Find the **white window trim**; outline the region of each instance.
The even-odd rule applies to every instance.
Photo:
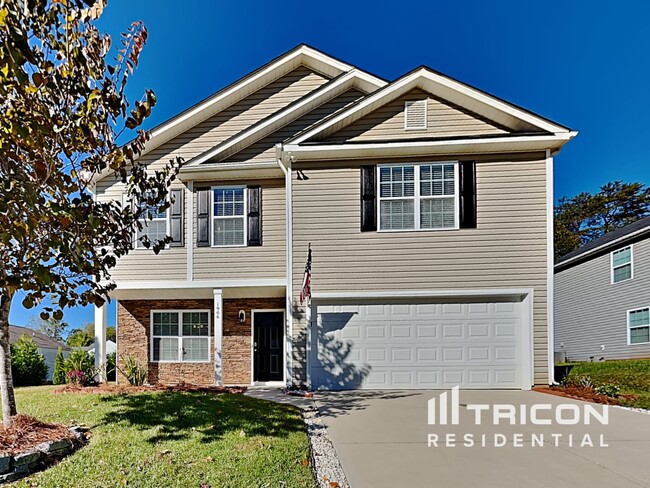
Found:
[[[404,102],[404,130],[409,131],[422,131],[428,129],[428,102],[426,98],[422,99],[416,100],[408,100]],[[408,125],[407,110],[409,104],[417,103],[418,102],[424,102],[424,125],[417,127],[411,127]]]
[[[211,247],[218,248],[236,248],[247,247],[248,239],[247,231],[248,201],[248,188],[244,185],[216,185],[211,187],[210,196],[210,230],[211,228],[210,243]],[[244,228],[244,235],[243,244],[229,245],[216,245],[214,242],[214,223],[215,219],[220,218],[214,215],[214,189],[226,189],[224,190],[232,189],[243,189],[244,191],[243,197],[244,201],[244,208],[242,217],[244,221],[243,230]],[[232,216],[223,218],[234,218]]]
[[[166,221],[165,236],[170,236],[170,206],[165,211],[165,216],[166,214],[165,221]],[[136,231],[135,246],[135,250],[151,250],[151,247],[148,248],[143,245],[141,241],[138,237]],[[146,228],[149,223],[154,221],[163,220],[162,218],[155,218],[150,220],[145,215],[142,219]],[[169,244],[165,244],[165,249],[169,249]]]
[[[212,323],[211,318],[212,310],[206,309],[152,309],[150,312],[150,362],[155,363],[198,363],[202,364],[213,363],[209,356],[212,349]],[[208,314],[208,336],[183,336],[182,333],[182,313],[198,313],[200,312]],[[153,331],[153,317],[154,313],[175,313],[179,314],[179,332],[181,335],[175,336],[154,336]],[[183,338],[207,338],[208,342],[208,360],[204,361],[194,360],[182,360],[182,350]],[[178,338],[178,357],[181,360],[154,360],[154,338]]]
[[[637,326],[631,327],[630,322],[630,316],[631,312],[641,311],[643,310],[650,309],[650,307],[641,307],[639,308],[631,309],[626,311],[627,319],[627,344],[630,346],[643,345],[650,344],[650,341],[646,342],[632,343],[631,340],[631,329],[634,328],[634,329],[646,327],[650,328],[650,324]]]
[[[610,252],[610,270],[611,284],[617,284],[632,280],[634,277],[634,257],[633,244],[628,245]],[[627,265],[627,264],[617,266],[616,268],[614,265],[614,253],[625,250],[625,249],[630,248],[630,263],[629,261],[630,269],[630,278],[616,282],[614,280],[614,270]]]
[[[377,232],[416,232],[443,231],[458,230],[460,222],[459,193],[459,165],[458,161],[432,161],[430,162],[404,163],[394,163],[382,164],[377,166],[376,188],[376,194]],[[428,228],[420,228],[420,204],[421,199],[433,199],[437,197],[420,197],[420,166],[431,165],[443,165],[446,164],[454,164],[454,227]],[[382,168],[397,166],[414,166],[414,197],[381,197],[381,181],[380,172]],[[413,198],[414,202],[414,229],[381,229],[381,201],[388,200],[405,200]],[[444,197],[439,198],[449,198],[449,196]]]

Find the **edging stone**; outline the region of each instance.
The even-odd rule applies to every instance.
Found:
[[[41,443],[30,450],[13,456],[0,453],[0,484],[12,482],[22,478],[30,474],[43,470],[84,446],[87,442],[84,429],[77,426],[69,429],[74,436],[74,439],[62,439],[54,441]]]

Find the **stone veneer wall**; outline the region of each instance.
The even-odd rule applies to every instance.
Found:
[[[202,309],[213,310],[213,300],[200,299],[198,300],[120,300],[117,307],[118,323],[117,331],[118,355],[118,365],[122,367],[120,357],[133,356],[148,366],[148,382],[154,384],[175,384],[181,382],[202,385],[215,385],[214,358],[214,350],[211,346],[210,362],[202,363],[161,363],[149,362],[150,340],[150,310],[193,310]],[[223,299],[223,310],[222,366],[223,382],[227,385],[249,385],[251,380],[251,309],[285,309],[285,298],[253,298],[251,299]],[[246,310],[246,320],[244,324],[239,323],[238,310]],[[126,383],[125,377],[118,373],[118,383]],[[212,346],[214,338],[214,327],[211,321]]]
[[[264,309],[285,309],[285,297],[278,298],[232,299],[224,299],[223,337],[222,341],[223,381],[225,385],[249,385],[251,381],[251,345],[252,317],[251,310]],[[246,310],[246,320],[244,324],[240,324],[238,316],[239,310]]]

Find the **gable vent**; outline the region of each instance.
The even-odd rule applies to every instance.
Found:
[[[405,103],[405,130],[422,129],[427,129],[427,102],[426,98],[421,100],[407,101]]]

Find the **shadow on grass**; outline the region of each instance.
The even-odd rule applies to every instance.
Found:
[[[222,438],[227,434],[244,432],[247,436],[285,437],[292,433],[305,431],[305,427],[297,408],[247,397],[241,394],[231,394],[163,392],[155,393],[103,396],[100,401],[111,404],[112,409],[100,422],[105,425],[132,426],[141,430],[156,429],[146,441],[152,443],[184,440],[198,435],[201,442],[209,443]]]

